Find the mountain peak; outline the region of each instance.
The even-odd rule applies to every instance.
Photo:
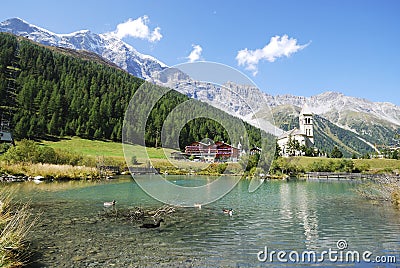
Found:
[[[91,34],[91,31],[89,30],[80,30],[67,34],[57,34],[60,36],[67,36],[65,37],[70,36],[84,35],[88,35]]]
[[[18,35],[25,36],[31,34],[35,32],[41,32],[50,35],[54,35],[54,33],[50,31],[37,26],[30,23],[20,18],[16,17],[15,18],[11,18],[7,20],[0,23],[0,27],[1,31],[5,32],[9,32]]]
[[[121,68],[138,77],[146,79],[151,79],[152,73],[161,71],[168,66],[151,56],[142,54],[137,51],[131,46],[115,36],[111,34],[98,34],[94,33],[89,30],[80,30],[72,33],[62,34],[57,34],[32,24],[20,18],[12,18],[0,23],[0,31],[12,33],[19,36],[22,36],[45,45],[78,50],[84,50],[95,53],[104,58],[112,62]]]
[[[0,25],[4,26],[9,25],[31,25],[28,22],[18,17],[14,17],[16,18],[11,18],[4,21],[0,23]]]
[[[314,96],[312,97],[325,99],[334,98],[340,98],[346,96],[342,93],[337,91],[328,91],[324,92],[320,94]]]

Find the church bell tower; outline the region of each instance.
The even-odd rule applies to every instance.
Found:
[[[299,123],[301,132],[305,134],[306,136],[312,144],[310,145],[312,146],[314,145],[314,141],[313,124],[313,114],[306,103],[305,103],[300,113],[299,119]]]

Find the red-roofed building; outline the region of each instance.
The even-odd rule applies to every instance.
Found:
[[[188,156],[193,156],[201,160],[209,162],[220,161],[237,161],[239,157],[239,149],[228,144],[223,142],[209,143],[197,142],[193,142],[193,143],[185,147],[185,154]]]

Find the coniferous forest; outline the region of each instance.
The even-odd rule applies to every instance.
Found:
[[[0,33],[0,114],[11,112],[13,132],[15,138],[43,139],[66,136],[79,136],[85,138],[121,141],[124,114],[131,98],[144,81],[110,64],[105,64],[100,60],[87,59],[87,54],[71,53],[64,49],[43,46],[26,39],[8,34]],[[240,120],[206,104],[198,102],[197,111],[205,110],[209,113],[218,113],[224,120],[224,124],[234,127],[238,122],[245,125],[247,133],[234,133],[231,141],[224,127],[213,119],[199,118],[190,121],[182,129],[179,136],[181,149],[192,142],[206,137],[216,140],[222,140],[227,142],[239,142],[239,137],[248,136],[250,146],[261,146],[261,135],[260,130]],[[189,98],[175,91],[170,91],[156,104],[147,121],[145,137],[146,145],[151,146],[161,146],[160,130],[170,111],[179,104],[185,101]],[[11,81],[15,84],[15,92],[9,92]]]

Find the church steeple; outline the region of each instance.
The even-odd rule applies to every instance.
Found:
[[[307,104],[308,103],[305,103],[300,113],[299,119],[300,131],[304,134],[305,134],[312,144],[313,145],[314,144],[313,125],[313,114]]]

